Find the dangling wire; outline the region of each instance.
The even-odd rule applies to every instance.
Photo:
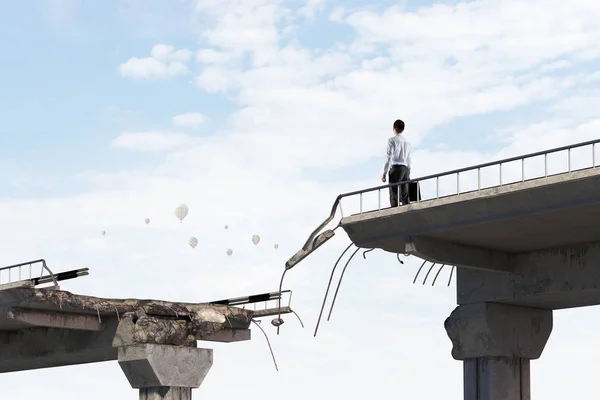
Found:
[[[363,253],[363,259],[366,259],[366,253],[370,252],[376,249],[374,248],[370,248],[372,249],[365,250]]]
[[[418,276],[419,275],[421,270],[427,261],[425,260],[420,267],[413,281],[413,283],[414,285],[416,281]]]
[[[329,291],[334,274],[336,269],[339,262],[347,251],[348,251],[353,244],[354,243],[350,243],[347,248],[343,251],[334,265],[331,274],[327,287],[323,301],[321,309],[315,329],[314,336],[315,338],[317,334],[317,333],[320,323]]]
[[[268,336],[262,327],[253,319],[251,321],[262,331],[265,337],[271,354],[276,370],[278,371],[278,367],[276,361]]]
[[[400,258],[400,253],[397,253],[397,261],[398,259],[399,263],[404,264],[404,263]]]
[[[330,309],[328,316],[327,321],[329,321],[332,313],[333,307],[334,307],[338,292],[345,272],[350,262],[354,256],[360,249],[361,248],[357,248],[348,260],[345,265],[343,269],[336,289],[332,303]]]

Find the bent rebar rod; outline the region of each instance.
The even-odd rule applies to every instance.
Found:
[[[449,287],[451,282],[452,277],[455,267],[456,266],[452,266],[451,272],[450,275],[447,286]]]
[[[432,287],[434,286],[437,279],[441,271],[445,265],[444,263],[439,269],[436,274],[434,278],[432,283]]]
[[[265,337],[271,354],[276,370],[279,371],[278,368],[274,353],[273,352],[268,336],[264,330],[260,325],[260,324],[255,321],[257,320],[252,319],[251,322],[252,322],[261,330]]]
[[[422,284],[425,285],[427,279],[430,273],[435,265],[435,263],[433,263],[431,267],[429,269],[424,279]]]
[[[405,264],[404,263],[401,259],[400,261],[400,253],[397,253],[397,259],[401,264]]]
[[[328,285],[326,290],[321,309],[315,329],[314,336],[315,338],[317,334],[317,333],[320,323],[329,291],[334,274],[336,269],[339,262],[347,251],[348,251],[353,244],[354,243],[350,243],[347,247],[342,253],[339,257],[334,266],[332,270]]]
[[[420,272],[425,264],[426,264],[427,260],[425,260],[421,265],[415,276],[414,281],[413,279],[413,283],[414,285],[416,281]]]
[[[296,316],[300,323],[303,329],[305,327],[300,317],[294,310],[290,308],[290,311]]]
[[[355,251],[348,260],[345,265],[343,269],[336,289],[332,303],[330,309],[328,316],[327,321],[329,321],[332,313],[333,307],[334,307],[338,292],[339,291],[344,274],[350,262],[354,256],[358,251],[361,248],[357,248]]]

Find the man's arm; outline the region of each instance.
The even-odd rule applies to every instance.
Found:
[[[407,142],[407,155],[406,160],[407,166],[409,170],[409,176],[412,162],[412,147],[409,142],[408,144]]]
[[[390,165],[393,148],[393,142],[390,138],[390,140],[388,140],[386,156],[386,161],[384,167],[383,175],[385,178],[385,176],[389,169]]]

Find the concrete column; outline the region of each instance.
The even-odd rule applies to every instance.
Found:
[[[495,303],[478,303],[458,306],[445,321],[445,329],[453,344],[452,355],[455,360],[463,360],[464,372],[464,400],[530,400],[530,371],[529,361],[540,357],[550,335],[553,323],[551,310],[546,310],[513,306]]]
[[[140,344],[118,347],[118,361],[120,366],[133,388],[139,388],[139,400],[192,400],[192,388],[198,388],[212,366],[213,360],[213,354],[212,349],[200,349],[193,347],[150,344]]]

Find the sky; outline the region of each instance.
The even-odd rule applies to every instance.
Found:
[[[597,138],[600,120],[596,106],[600,100],[600,2],[588,0],[557,1],[484,0],[464,2],[333,0],[130,0],[42,0],[23,2],[0,0],[0,48],[4,54],[0,79],[0,266],[44,257],[55,272],[89,266],[91,275],[62,284],[63,290],[96,296],[201,302],[276,290],[284,264],[328,214],[336,195],[380,184],[386,142],[396,118],[406,121],[406,137],[414,146],[412,177],[416,177]],[[373,397],[462,398],[462,363],[451,358],[451,345],[442,324],[456,306],[455,286],[411,284],[420,260],[409,258],[400,266],[394,254],[377,251],[356,257],[348,269],[330,322],[322,323],[317,338],[312,336],[330,270],[349,238],[340,229],[334,238],[289,273],[284,288],[293,290],[292,305],[305,322],[305,330],[289,315],[279,334],[264,320],[280,370],[276,373],[263,334],[254,327],[252,341],[229,344],[198,343],[214,350],[214,365],[195,396],[257,399],[278,395],[292,400]],[[532,361],[532,393],[536,398],[561,399],[595,392],[596,347],[597,307],[554,312],[554,330],[540,360]],[[5,398],[30,397],[44,390],[50,399],[136,398],[116,361],[0,375],[0,387]],[[182,202],[191,210],[182,224],[173,213]],[[193,235],[200,242],[194,250],[187,245]],[[253,234],[261,235],[259,246],[250,242]]]

